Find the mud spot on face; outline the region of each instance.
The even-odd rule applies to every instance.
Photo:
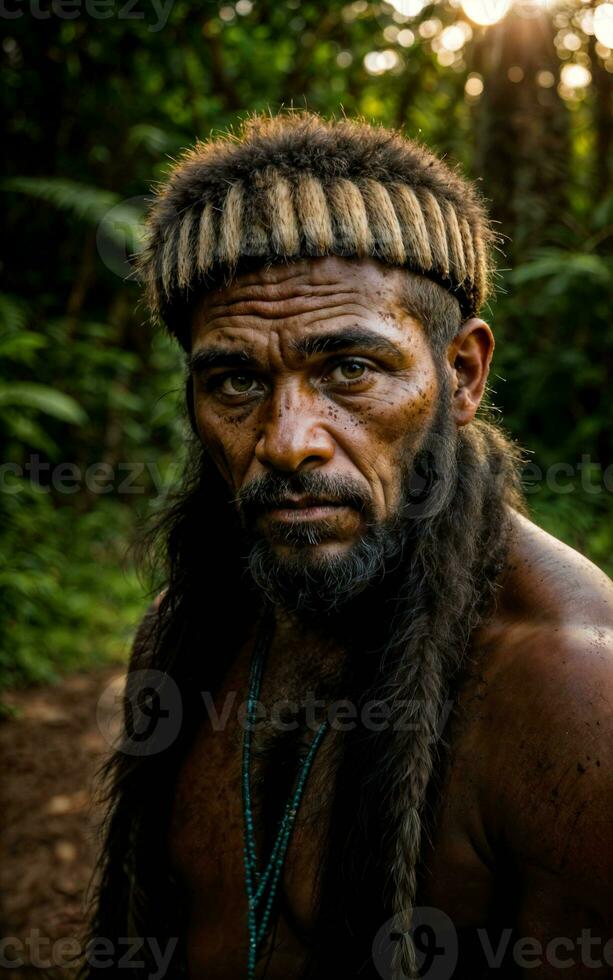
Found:
[[[247,409],[239,414],[226,414],[222,412],[219,413],[219,417],[223,420],[224,424],[228,424],[235,428],[241,426],[249,417],[251,409]]]

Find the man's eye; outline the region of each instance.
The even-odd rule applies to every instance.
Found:
[[[355,381],[364,379],[369,371],[369,366],[364,362],[357,360],[346,359],[335,366],[329,373],[329,379],[340,383]]]
[[[227,395],[235,395],[251,393],[259,388],[256,381],[251,375],[237,374],[228,375],[223,378],[218,387],[218,390]]]

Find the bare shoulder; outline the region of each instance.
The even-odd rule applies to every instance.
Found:
[[[548,706],[557,698],[566,706],[568,700],[580,711],[592,704],[595,689],[605,691],[613,677],[613,583],[601,570],[585,557],[519,515],[515,515],[507,572],[503,578],[497,613],[480,637],[477,661],[485,684],[492,696],[505,702],[512,700],[515,715],[531,709],[531,693],[540,698],[539,717],[549,726]]]
[[[613,583],[601,570],[585,557],[539,528],[521,515],[515,515],[507,569],[503,577],[495,616],[478,637],[476,662],[488,688],[506,698],[517,684],[524,685],[525,696],[536,686],[542,695],[560,693],[568,683],[577,697],[586,685],[603,680],[613,668]],[[520,710],[522,701],[514,697],[515,710]]]
[[[546,532],[522,515],[514,514],[508,571],[505,579],[503,604],[510,612],[536,620],[547,619],[579,625],[593,626],[596,622],[613,625],[613,583],[598,567],[583,555]]]
[[[610,888],[613,881],[613,846],[609,832],[613,802],[613,584],[596,566],[522,517],[516,519],[508,573],[504,579],[499,612],[480,637],[460,703],[466,721],[464,740],[478,769],[483,817],[492,839],[499,839],[526,863],[536,862],[558,875],[565,868],[568,874],[582,879],[585,888]]]

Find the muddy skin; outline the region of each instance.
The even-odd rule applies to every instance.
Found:
[[[419,904],[442,910],[458,931],[461,955],[454,977],[512,976],[592,978],[613,977],[613,941],[605,958],[605,942],[613,937],[613,644],[613,588],[599,569],[516,513],[494,618],[473,635],[466,674],[448,730],[449,749],[435,824],[425,856]],[[401,272],[368,262],[332,258],[296,263],[249,274],[202,300],[194,315],[192,337],[195,418],[200,436],[234,495],[264,472],[314,470],[358,480],[370,497],[377,520],[385,520],[399,503],[399,465],[408,445],[418,450],[433,418],[440,389],[439,374],[422,326],[400,307]],[[244,976],[247,946],[241,802],[241,709],[247,695],[251,641],[238,653],[215,702],[218,713],[231,701],[225,725],[219,730],[204,720],[178,778],[169,843],[175,868],[189,898],[188,953],[191,980],[220,980]],[[265,976],[287,980],[300,977],[316,909],[315,875],[325,830],[340,732],[332,731],[318,753],[306,789],[284,870],[282,907]],[[280,612],[260,695],[268,717],[279,700],[306,708],[310,695],[330,699],[344,656],[343,646],[317,626]],[[448,349],[444,370],[450,386],[449,412],[458,428],[471,422],[481,400],[493,347],[491,332],[481,320],[470,320]],[[294,761],[306,728],[280,735],[268,721],[255,732],[254,806],[259,848],[270,847],[269,825],[282,798],[283,769]],[[298,343],[324,334],[361,332],[382,338],[381,350],[355,342],[340,350],[304,355]],[[344,552],[361,531],[359,515],[341,507],[335,518],[336,537],[317,546],[332,555]],[[505,927],[513,930],[501,968],[489,971],[479,930],[484,928],[494,952]],[[201,356],[214,350],[218,359],[209,367]],[[582,929],[600,941],[589,949]],[[512,944],[530,938],[529,948]]]

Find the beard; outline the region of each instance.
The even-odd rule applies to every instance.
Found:
[[[292,545],[289,553],[281,555],[276,552],[270,539],[260,538],[253,543],[248,556],[248,568],[254,582],[270,601],[294,613],[331,613],[346,605],[368,587],[380,580],[393,565],[399,563],[404,550],[404,533],[395,518],[367,528],[345,553],[328,555],[315,553],[306,554],[328,539],[332,531],[324,521],[310,527],[297,525],[288,529],[284,540]],[[315,485],[310,479],[291,484],[295,492],[315,493]]]
[[[249,548],[247,563],[252,580],[271,602],[297,614],[333,614],[346,607],[366,590],[375,586],[406,560],[450,496],[455,478],[455,455],[457,434],[442,390],[435,417],[419,449],[405,448],[399,472],[400,491],[399,502],[394,512],[384,520],[375,520],[372,501],[362,483],[347,477],[333,477],[316,470],[289,475],[270,473],[252,482],[239,493],[237,500],[238,510]],[[283,505],[290,495],[306,496],[313,500],[350,508],[361,515],[363,529],[346,551],[331,553],[320,546],[337,540],[338,531],[334,519],[268,523],[266,533],[258,531],[258,519],[266,511]]]
[[[439,773],[440,707],[454,692],[471,635],[494,606],[505,561],[509,529],[509,508],[523,510],[516,449],[493,424],[478,420],[456,433],[449,420],[448,398],[424,443],[404,461],[405,498],[397,513],[397,527],[367,526],[365,534],[374,538],[385,565],[392,561],[382,543],[388,532],[403,536],[403,561],[392,581],[388,578],[369,603],[363,595],[351,609],[361,615],[338,618],[351,626],[346,684],[341,693],[357,705],[390,704],[388,720],[381,731],[366,733],[361,725],[344,736],[343,757],[336,773],[333,801],[320,873],[320,905],[308,978],[371,975],[373,925],[412,907],[422,823],[413,814],[433,815],[438,785],[426,799],[424,786],[434,765]],[[166,861],[152,861],[152,854],[164,854],[168,843],[168,803],[172,800],[179,763],[192,744],[202,719],[201,690],[219,691],[261,611],[258,595],[244,575],[245,541],[225,479],[195,436],[181,489],[154,520],[140,552],[152,571],[164,571],[152,581],[165,590],[160,609],[135,645],[132,669],[156,670],[175,679],[185,712],[179,735],[170,750],[153,757],[116,754],[106,770],[112,778],[109,824],[93,936],[156,935],[165,939],[183,935],[185,923],[184,897]],[[299,569],[291,579],[273,575],[267,560],[260,580],[293,602],[304,585]],[[332,604],[362,593],[365,586],[354,571],[354,557],[345,556],[348,587],[330,586]],[[318,607],[319,598],[311,583],[315,570],[310,568],[305,603]],[[267,543],[258,539],[249,541],[252,551]],[[355,551],[363,551],[363,540],[355,540]],[[418,713],[407,721],[407,708]],[[302,561],[307,548],[295,554]]]

